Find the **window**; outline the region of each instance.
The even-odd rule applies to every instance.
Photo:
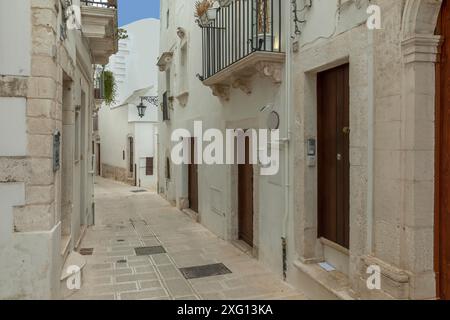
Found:
[[[80,112],[78,108],[75,113],[75,141],[74,158],[75,162],[77,162],[81,160],[80,151],[81,153],[81,145],[80,147],[81,141],[81,136],[80,138],[81,132],[81,125]]]
[[[153,176],[154,174],[154,159],[153,157],[150,157],[146,158],[146,175],[149,176]]]
[[[134,140],[131,136],[129,139],[129,173],[134,173]]]
[[[170,9],[168,9],[166,15],[166,28],[168,29],[170,25]]]
[[[166,161],[166,179],[169,180],[171,179],[171,171],[170,164],[170,160],[167,156]]]
[[[163,117],[163,121],[167,121],[170,120],[169,113],[169,105],[168,96],[168,92],[166,91],[163,95],[163,102],[162,107]]]

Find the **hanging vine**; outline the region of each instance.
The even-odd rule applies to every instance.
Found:
[[[104,69],[102,76],[103,76],[104,94],[104,98],[105,104],[109,106],[116,102],[117,89],[117,85],[115,80],[114,73],[111,71],[105,71]]]

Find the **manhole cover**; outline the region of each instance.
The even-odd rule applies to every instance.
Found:
[[[136,248],[134,249],[136,253],[137,256],[146,256],[151,255],[162,254],[166,253],[166,250],[161,246],[154,246],[150,247],[142,247]]]
[[[133,190],[130,192],[135,193],[144,193],[148,191],[146,190]]]
[[[191,279],[204,278],[208,277],[228,274],[232,273],[224,264],[220,263],[221,264],[215,264],[200,266],[185,268],[181,268],[180,270],[186,279]]]
[[[118,239],[120,240],[117,240],[117,242],[124,242],[126,241],[122,239]]]
[[[81,248],[79,251],[80,254],[84,256],[89,256],[93,255],[93,253],[94,249],[92,248]]]

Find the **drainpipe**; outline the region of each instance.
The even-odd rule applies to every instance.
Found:
[[[284,199],[285,209],[282,227],[282,247],[283,279],[286,280],[287,276],[287,255],[288,243],[287,239],[290,214],[290,163],[289,158],[290,152],[291,130],[290,117],[292,109],[291,105],[292,101],[291,95],[292,77],[291,67],[292,63],[292,52],[290,32],[291,32],[291,14],[290,3],[286,2],[286,6],[285,13],[288,18],[285,24],[286,39],[286,67],[285,65],[286,72],[285,76],[286,90],[285,127],[286,125],[286,136],[279,141],[285,145],[285,158],[284,169],[285,173],[284,182]]]
[[[373,248],[373,224],[374,192],[374,120],[375,116],[374,93],[374,35],[372,30],[368,30],[368,103],[368,173],[367,216],[366,215],[367,226],[366,253],[371,255]]]

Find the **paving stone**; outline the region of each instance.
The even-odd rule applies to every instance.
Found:
[[[168,265],[172,264],[172,263],[167,254],[160,254],[158,255],[154,255],[153,254],[152,259],[155,265],[159,266],[162,265]]]
[[[157,289],[162,288],[162,285],[160,281],[158,280],[154,280],[150,281],[141,281],[139,282],[141,290],[142,289]]]
[[[192,301],[199,300],[199,298],[195,296],[186,296],[188,297],[183,297],[175,298],[175,300],[184,301]]]
[[[205,282],[194,284],[193,285],[194,289],[199,293],[203,294],[206,293],[220,292],[224,290],[224,288],[221,284],[220,282],[214,281],[207,281],[209,282]]]
[[[145,274],[139,274],[127,275],[117,276],[116,278],[116,282],[119,283],[128,282],[148,280],[153,280],[158,278],[156,274],[157,273],[147,273]]]
[[[129,261],[128,265],[131,267],[135,267],[150,266],[154,264],[147,258],[146,260],[130,261]]]
[[[171,265],[167,265],[163,266],[159,266],[157,267],[163,278],[167,280],[172,279],[178,278],[182,278],[182,276],[181,274],[175,266]]]
[[[118,269],[114,270],[114,275],[118,276],[119,275],[128,275],[133,273],[133,270],[130,268],[125,268],[121,269]]]
[[[114,294],[115,292],[115,288],[113,284],[109,284],[107,285],[103,285],[95,286],[92,290],[92,291],[95,295],[110,294]]]
[[[158,298],[158,299],[162,298],[167,297],[167,294],[165,290],[161,289],[157,289],[155,290],[148,290],[135,292],[125,293],[121,293],[120,295],[120,299],[123,300],[138,300],[153,299]]]
[[[95,278],[90,281],[91,284],[98,285],[103,285],[112,284],[112,277],[110,276],[104,276],[106,277],[101,277]]]
[[[135,272],[136,274],[147,273],[155,273],[156,271],[154,267],[152,266],[146,266],[142,267],[137,267],[135,268]]]
[[[192,289],[186,281],[182,279],[177,279],[173,280],[166,280],[165,283],[166,284],[170,294],[174,297],[179,297],[192,295],[193,293]]]
[[[138,283],[125,283],[123,284],[115,284],[114,286],[115,292],[120,292],[135,291],[138,289],[137,284]]]
[[[91,268],[94,270],[108,270],[112,269],[112,264],[106,263],[102,264],[95,264],[91,265]]]

